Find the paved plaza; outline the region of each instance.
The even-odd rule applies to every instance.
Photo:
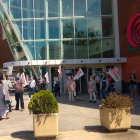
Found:
[[[59,104],[59,134],[56,140],[101,140],[99,139],[108,140],[126,140],[124,139],[131,140],[133,139],[140,140],[140,110],[140,100],[136,101],[133,101],[135,106],[135,110],[133,111],[132,112],[131,119],[131,123],[132,127],[131,128],[128,132],[120,133],[109,133],[100,125],[99,108],[98,110],[100,103],[101,105],[101,100],[97,100],[97,103],[88,103],[89,98],[89,94],[82,94],[80,95],[80,99],[75,98],[76,102],[74,103],[68,103],[68,95],[66,94],[61,96],[61,100],[58,98],[57,100]],[[14,109],[10,114],[10,119],[6,121],[5,117],[1,122],[0,120],[0,140],[16,140],[20,139],[25,140],[34,140],[33,133],[33,120],[32,115],[29,114],[28,107],[29,100],[28,99],[28,95],[24,95],[25,107],[25,111],[21,112],[22,111],[15,111]],[[13,109],[15,108],[15,103],[14,96],[12,96],[13,102]]]

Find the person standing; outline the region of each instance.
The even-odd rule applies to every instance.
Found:
[[[90,95],[90,98],[89,103],[92,102],[93,96],[94,98],[94,103],[96,103],[96,93],[95,95],[96,87],[96,81],[95,81],[93,76],[90,76],[90,81],[88,83],[88,91]]]
[[[0,74],[0,120],[2,120],[2,116],[5,116],[6,114],[6,118],[9,119],[9,111],[7,105],[4,104],[5,96],[6,94],[9,95],[8,90],[6,87],[6,83],[4,83],[3,78],[3,74]]]
[[[76,97],[79,98],[79,94],[78,91],[80,86],[79,79],[79,78],[75,80],[76,88]]]
[[[73,91],[71,87],[72,83],[73,83],[72,76],[70,76],[69,75],[68,80],[66,83],[66,89],[68,90],[69,94],[69,102],[71,102],[71,99],[74,103],[74,98]]]
[[[15,110],[19,110],[19,100],[20,98],[21,106],[21,111],[24,111],[24,101],[23,97],[24,83],[23,79],[20,77],[20,73],[18,72],[16,76],[16,81],[14,82],[15,88],[15,92],[16,102],[16,106]]]
[[[34,95],[35,90],[36,82],[33,77],[32,75],[29,81],[29,100],[31,97],[31,91],[32,91]]]
[[[131,92],[131,97],[136,100],[137,100],[137,93],[138,95],[137,86],[137,81],[138,81],[135,75],[135,73],[133,73],[130,78],[129,80],[130,84],[130,87],[129,88]]]
[[[102,79],[100,81],[100,89],[102,96],[103,100],[104,98],[105,100],[108,95],[109,82],[108,78],[107,78],[105,73],[103,71],[102,73]]]
[[[113,93],[113,89],[114,83],[113,85],[114,81],[113,79],[108,73],[107,76],[109,80],[109,85],[108,92],[111,93],[109,92]]]
[[[38,80],[38,84],[40,88],[38,89],[41,90],[46,90],[46,83],[42,77],[42,75],[40,75]]]
[[[55,99],[57,96],[57,92],[59,97],[61,100],[60,93],[60,87],[61,83],[60,83],[59,79],[60,78],[56,79],[55,86],[54,85],[55,91]]]
[[[98,77],[96,72],[94,72],[94,79],[96,82],[96,86],[98,97],[99,100],[100,98],[100,80],[99,75]]]

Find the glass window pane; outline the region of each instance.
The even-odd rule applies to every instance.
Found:
[[[112,15],[112,0],[101,0],[101,15]]]
[[[48,21],[49,27],[49,39],[60,39],[60,20],[50,20]]]
[[[83,19],[75,19],[75,30],[76,38],[87,38],[87,22],[86,18],[81,18]]]
[[[76,55],[76,59],[88,59],[88,53],[87,40],[75,40],[75,45]]]
[[[35,20],[35,31],[36,31],[35,35],[35,39],[46,39],[46,20]]]
[[[10,11],[11,9],[10,17],[13,19],[21,19],[21,0],[11,0],[10,3]]]
[[[62,12],[63,17],[73,16],[73,0],[62,0],[62,6],[63,14]]]
[[[63,45],[62,43],[63,47],[63,55],[62,59],[74,59],[74,40],[70,40],[72,41],[63,41]]]
[[[101,39],[92,39],[90,40],[89,41],[89,58],[101,58]]]
[[[12,21],[16,31],[17,32],[20,39],[22,40],[22,22],[20,21]]]
[[[24,42],[23,45],[24,43],[24,47],[28,55],[31,60],[35,60],[35,53],[34,46],[34,42]]]
[[[60,17],[60,5],[59,0],[48,0],[48,9],[47,7],[48,11],[48,17]]]
[[[115,49],[114,39],[102,39],[102,48],[103,54],[103,58],[113,58],[114,57],[114,53]]]
[[[34,21],[32,20],[28,20],[30,21],[23,21],[23,40],[34,40]]]
[[[36,44],[36,60],[46,60],[47,58],[47,52],[46,41],[41,41],[43,42],[38,42],[34,43]]]
[[[100,17],[89,17],[88,20],[88,37],[101,37],[101,21]]]
[[[27,60],[27,59],[23,50],[22,51],[22,46],[21,48],[20,44],[18,44],[11,46],[11,47],[13,54],[14,57],[16,61],[20,61]]]
[[[33,18],[33,0],[23,0],[22,3],[23,1],[22,6],[23,4],[22,8],[23,6],[23,18]]]
[[[45,18],[46,16],[46,11],[45,4],[45,0],[41,0],[41,3],[40,0],[34,0],[35,8],[35,17],[38,18]]]
[[[61,45],[60,41],[50,41],[49,44],[49,54],[50,60],[55,59],[61,59]]]
[[[74,32],[73,19],[64,19],[62,20],[63,24],[63,38],[73,38],[74,36]]]
[[[88,16],[96,15],[100,15],[100,0],[87,0],[88,8]]]
[[[5,8],[9,15],[9,0],[2,0],[3,3]]]
[[[3,9],[0,4],[0,18],[1,22],[3,25],[4,30],[8,40],[9,44],[11,45],[17,42],[18,42],[18,40],[13,29],[8,20],[5,14],[4,13]]]
[[[104,37],[113,37],[113,29],[112,18],[110,17],[102,17],[102,30],[103,34],[102,32],[103,36]]]
[[[74,15],[77,16],[86,16],[86,0],[82,0],[78,1],[80,0],[75,0],[74,3]]]

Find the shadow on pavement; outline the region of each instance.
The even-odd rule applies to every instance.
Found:
[[[99,126],[85,126],[84,129],[89,132],[103,133],[107,133],[109,132],[105,129],[103,128],[105,127]]]
[[[140,126],[131,126],[131,129],[136,130],[140,130]]]

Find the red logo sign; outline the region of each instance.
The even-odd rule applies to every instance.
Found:
[[[140,47],[140,13],[138,13],[133,16],[132,17],[129,22],[127,30],[127,37],[129,42],[131,46],[135,48]]]

